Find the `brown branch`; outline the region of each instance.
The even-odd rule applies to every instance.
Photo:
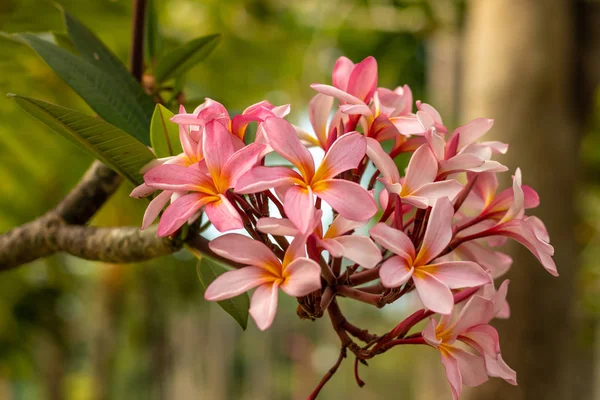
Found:
[[[55,213],[48,213],[42,217],[20,227],[14,229],[0,236],[0,271],[8,270],[28,262],[60,252],[64,252],[84,259],[117,263],[138,262],[173,253],[181,248],[182,243],[166,238],[159,238],[156,233],[156,226],[143,231],[136,227],[92,227],[80,225],[67,225]]]
[[[103,164],[96,160],[86,172],[81,180],[61,202],[56,207],[54,211],[63,221],[69,224],[86,224],[91,218],[117,189],[123,180],[121,176]]]
[[[122,180],[120,176],[98,161],[95,161],[88,170],[82,179],[56,207],[37,219],[9,231],[0,235],[0,271],[4,271],[52,254],[56,252],[56,246],[53,238],[58,228],[66,223],[73,224],[85,224],[117,189]]]
[[[136,227],[120,227],[116,228],[106,227],[69,226],[65,225],[56,230],[56,235],[52,238],[56,246],[56,250],[65,252],[83,259],[115,263],[139,262],[170,254],[180,249],[183,243],[166,237],[162,238],[157,236],[157,224],[143,231]]]
[[[135,79],[141,82],[143,73],[144,61],[144,36],[145,18],[147,6],[147,0],[134,0],[133,4],[132,23],[132,39],[130,53],[130,70]]]
[[[117,189],[123,180],[119,175],[98,161],[95,161],[78,184],[56,207],[37,219],[0,235],[0,271],[7,270],[63,250],[73,253],[83,252],[82,255],[89,255],[91,259],[104,259],[101,257],[117,257],[117,253],[105,252],[100,253],[103,243],[115,243],[117,248],[111,251],[119,252],[125,242],[131,255],[122,257],[137,260],[143,256],[136,252],[130,241],[133,237],[143,238],[142,243],[157,245],[148,247],[148,255],[155,251],[159,254],[177,245],[165,242],[169,239],[155,239],[157,242],[148,242],[145,238],[149,233],[130,232],[125,228],[88,228],[80,225],[85,225]],[[143,71],[144,26],[147,0],[134,0],[133,28],[130,58],[132,75],[140,82]],[[84,244],[84,240],[89,240],[95,245],[99,247],[94,255]],[[77,231],[81,236],[77,238],[73,237]]]

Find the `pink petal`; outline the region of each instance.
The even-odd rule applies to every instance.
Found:
[[[315,212],[314,203],[314,197],[311,189],[298,186],[291,186],[286,192],[284,200],[284,209],[287,216],[297,228],[300,234],[305,234],[311,232],[314,227],[313,225]]]
[[[357,132],[353,132],[344,135],[334,142],[326,153],[324,158],[314,176],[313,182],[327,179],[331,179],[345,171],[356,168],[365,156],[366,148],[366,141],[364,136]]]
[[[513,201],[510,207],[499,223],[507,222],[513,219],[522,217],[524,213],[524,193],[521,187],[522,183],[521,171],[518,167],[513,178]]]
[[[372,118],[373,114],[370,108],[365,104],[358,105],[350,104],[346,104],[348,105],[344,105],[340,106],[340,111],[345,114],[350,115],[362,115],[367,116]]]
[[[214,227],[221,232],[224,232],[235,229],[242,229],[244,226],[243,220],[235,208],[225,196],[219,195],[219,200],[208,203],[205,207],[205,212],[208,218]]]
[[[299,234],[298,230],[294,224],[288,219],[270,218],[266,217],[264,218],[260,218],[257,222],[257,229],[262,232],[265,233],[278,236],[295,236]]]
[[[360,221],[365,221],[371,218],[377,211],[377,207],[373,198],[363,187],[356,183],[339,179],[320,180],[313,188],[314,193],[325,201],[342,216],[351,220]]]
[[[489,379],[486,372],[484,358],[480,356],[472,354],[464,350],[454,347],[451,352],[452,356],[457,360],[463,384],[468,387],[473,387],[481,385]]]
[[[405,136],[418,135],[420,136],[425,134],[425,129],[416,116],[400,116],[396,117],[391,117],[390,120],[394,126],[395,126],[399,133]]]
[[[333,69],[332,76],[332,82],[334,86],[344,91],[346,91],[348,84],[349,79],[355,65],[351,60],[346,57],[342,56],[337,59]]]
[[[459,135],[458,151],[462,148],[471,143],[476,141],[490,130],[494,123],[494,119],[481,118],[477,118],[467,124],[457,128],[454,133],[454,135],[460,134]]]
[[[429,322],[422,331],[422,335],[425,341],[430,345],[437,348],[443,341],[437,337],[436,331],[437,321],[432,317],[430,317]]]
[[[383,149],[379,142],[371,138],[366,138],[367,144],[366,154],[383,176],[390,179],[391,183],[400,183],[400,175],[397,167],[391,158]]]
[[[431,311],[442,314],[450,314],[453,308],[454,302],[452,293],[446,285],[435,277],[423,271],[416,271],[413,275],[413,280],[418,294],[424,306]]]
[[[517,385],[516,372],[510,368],[502,358],[501,354],[498,354],[496,361],[492,358],[485,356],[485,364],[488,375],[492,377],[498,377],[503,379],[507,382],[512,385]]]
[[[454,357],[448,352],[441,352],[441,358],[446,372],[446,376],[450,384],[452,395],[453,400],[458,400],[462,392],[462,378],[459,366],[458,360]]]
[[[485,142],[481,142],[482,145],[489,147],[492,151],[493,153],[500,154],[506,154],[508,150],[509,146],[508,144],[497,141],[487,141]]]
[[[524,194],[524,208],[527,209],[536,208],[540,203],[539,195],[537,193],[534,189],[526,185],[522,185],[522,189]]]
[[[425,137],[431,149],[437,160],[443,160],[445,153],[445,142],[444,137],[439,134],[435,129],[430,129],[425,133]]]
[[[263,331],[270,327],[274,319],[276,313],[278,300],[278,285],[274,283],[272,284],[265,284],[258,286],[251,298],[249,313],[254,320],[258,328]]]
[[[175,191],[180,191],[184,192],[191,191],[201,191],[210,194],[214,194],[214,186],[212,180],[205,174],[201,172],[198,168],[167,164],[163,164],[153,168],[144,174],[144,180],[147,185],[157,189]]]
[[[151,201],[146,210],[144,214],[141,230],[145,229],[151,225],[158,216],[162,210],[167,204],[171,198],[172,192],[168,191],[163,191]]]
[[[500,315],[504,312],[509,312],[508,302],[506,298],[509,284],[509,280],[504,280],[496,292],[493,299],[494,307],[494,314],[496,318],[508,318],[510,315]]]
[[[233,135],[222,125],[216,121],[210,121],[205,127],[205,131],[203,135],[203,142],[202,146],[205,159],[209,172],[213,179],[217,179],[221,176],[221,172],[225,164],[233,154],[235,150],[233,142]]]
[[[330,255],[335,258],[343,257],[344,247],[334,239],[316,239],[319,246],[329,252]]]
[[[485,160],[474,154],[466,153],[460,153],[455,156],[447,160],[441,160],[439,163],[439,175],[445,174],[446,175],[453,173],[465,171],[473,171],[485,164]]]
[[[252,266],[248,266],[236,270],[228,271],[217,277],[208,287],[204,295],[204,299],[211,301],[218,301],[231,298],[239,295],[253,288],[273,280],[273,277],[266,273],[264,269]]]
[[[265,147],[263,144],[253,143],[234,153],[226,162],[221,173],[222,179],[228,180],[228,187],[235,187],[239,178],[257,164]]]
[[[314,174],[314,161],[309,151],[300,141],[293,126],[288,122],[280,118],[272,117],[266,119],[262,126],[268,138],[269,145],[279,154],[297,167],[308,183]]]
[[[472,327],[458,336],[458,339],[469,345],[479,352],[482,356],[485,355],[494,359],[496,359],[500,351],[499,336],[497,330],[490,325],[484,324]]]
[[[311,88],[315,90],[320,93],[336,98],[341,101],[350,104],[361,105],[365,103],[362,100],[346,92],[335,87],[329,85],[319,84],[311,84]]]
[[[357,264],[368,269],[374,268],[382,259],[381,252],[370,238],[362,236],[344,235],[331,240],[335,241],[343,247],[342,256]]]
[[[149,186],[144,183],[140,185],[133,189],[129,196],[135,198],[143,198],[148,196],[155,192],[157,189],[154,188]]]
[[[307,258],[297,258],[286,266],[284,270],[285,281],[281,285],[281,289],[287,294],[291,296],[298,297],[304,296],[321,288],[321,268],[316,262]]]
[[[479,264],[491,274],[494,279],[505,274],[511,266],[513,261],[511,257],[501,252],[495,251],[475,241],[470,241],[462,244],[455,250],[466,258]]]
[[[421,248],[415,260],[415,265],[424,265],[434,258],[445,249],[452,239],[452,229],[451,224],[454,213],[454,209],[449,199],[442,197],[437,200],[431,211]]]
[[[327,238],[334,238],[340,236],[357,228],[365,225],[364,221],[354,221],[347,219],[340,215],[338,215],[333,221],[329,227],[324,237]]]
[[[187,130],[183,125],[179,125],[179,136],[182,147],[186,156],[190,159],[199,159],[204,156],[198,157],[197,151],[199,146],[196,142],[192,140]],[[200,155],[202,154],[200,151]],[[201,151],[201,145],[200,148]]]
[[[480,266],[474,262],[466,261],[449,261],[440,263],[428,265],[420,268],[420,270],[427,272],[435,277],[446,285],[451,289],[455,289],[469,287],[474,287],[486,284],[491,283],[491,279],[488,273]]]
[[[384,223],[377,223],[369,232],[371,236],[374,240],[385,248],[400,256],[406,260],[413,260],[415,256],[415,251],[413,243],[404,232],[389,226]]]
[[[425,208],[434,204],[441,198],[452,200],[459,194],[463,187],[459,182],[451,178],[450,180],[434,182],[422,186],[407,196],[402,196],[402,200],[414,205],[419,208]],[[419,203],[410,202],[414,199],[425,204],[425,207],[417,205]]]
[[[473,295],[468,301],[466,305],[465,305],[456,319],[453,325],[448,328],[454,338],[471,328],[482,324],[486,324],[493,318],[494,312],[494,306],[491,301],[478,295]]]
[[[377,86],[378,75],[377,72],[377,63],[374,57],[369,56],[354,66],[352,71],[348,80],[348,84],[346,91],[356,97],[363,100],[365,103],[369,103]]]
[[[526,247],[540,262],[547,271],[554,276],[558,276],[556,265],[552,257],[554,251],[553,247],[537,235],[532,224],[530,218],[523,220],[513,220],[498,226],[498,232],[517,241]]]
[[[239,178],[234,190],[237,193],[244,194],[261,192],[266,190],[284,185],[291,185],[297,182],[302,182],[303,180],[299,174],[291,169],[286,167],[268,167],[261,166],[253,168]]]
[[[260,242],[243,235],[231,233],[219,237],[209,242],[209,246],[212,251],[221,256],[230,260],[243,264],[250,265],[272,270],[278,275],[281,269],[281,264],[279,260],[267,246]]]
[[[181,197],[174,202],[166,209],[161,218],[158,227],[158,236],[162,237],[170,235],[176,231],[191,217],[203,206],[208,202],[213,200],[214,197],[199,193],[192,193]]]
[[[489,172],[485,172],[477,174],[477,179],[474,184],[472,190],[474,192],[483,199],[486,206],[490,204],[494,198],[496,192],[498,187],[498,182],[495,173]],[[469,179],[473,179],[476,174],[468,174]]]
[[[325,147],[327,143],[327,124],[333,105],[333,97],[332,97],[319,93],[310,101],[308,110],[309,116],[309,120],[318,139],[321,147]]]
[[[404,284],[413,276],[414,268],[408,265],[406,260],[399,256],[393,256],[384,262],[380,268],[379,273],[383,286],[390,288],[398,287]]]
[[[402,93],[404,100],[404,108],[401,110],[400,115],[406,115],[412,112],[413,102],[413,95],[412,91],[409,86],[405,84],[402,88]],[[400,88],[397,88],[396,91],[400,91]]]
[[[426,103],[422,103],[418,104],[419,111],[424,112],[431,116],[431,117],[436,125],[437,125],[436,128],[440,129],[440,127],[443,127],[443,122],[441,116],[437,110],[433,107],[430,105]]]
[[[416,150],[410,160],[408,167],[407,167],[405,180],[403,184],[403,193],[412,193],[426,184],[433,183],[438,173],[438,163],[429,146],[423,145]]]

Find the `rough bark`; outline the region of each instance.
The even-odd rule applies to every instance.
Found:
[[[576,279],[578,267],[578,251],[574,233],[576,221],[575,198],[579,175],[577,152],[584,122],[579,113],[575,85],[577,72],[575,0],[470,0],[464,47],[462,121],[481,116],[496,119],[492,137],[510,143],[509,156],[504,160],[511,170],[518,166],[523,170],[524,183],[533,186],[541,196],[541,206],[533,212],[545,222],[555,249],[555,258],[560,274],[559,278],[552,278],[523,247],[512,246],[514,263],[508,277],[512,280],[508,298],[512,308],[512,316],[507,322],[498,322],[504,359],[518,372],[519,387],[512,387],[497,378],[470,393],[473,399],[536,399],[553,400],[593,398],[590,390],[576,390],[590,387],[592,372],[577,368],[579,361],[576,334]]]

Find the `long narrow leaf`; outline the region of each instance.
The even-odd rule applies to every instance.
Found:
[[[150,96],[146,94],[140,85],[130,73],[122,62],[104,44],[94,33],[72,15],[60,7],[62,12],[67,32],[79,54],[92,65],[96,66],[115,80],[120,82],[134,97],[144,113],[146,119],[150,119],[154,108],[154,102]]]
[[[157,104],[152,118],[150,136],[153,150],[158,158],[167,157],[177,155],[183,152],[182,146],[179,137],[179,132],[178,125],[170,121],[170,119],[174,114],[169,110],[160,104]]]
[[[79,94],[98,115],[108,122],[133,136],[146,145],[150,145],[149,132],[151,115],[139,104],[138,99],[117,80],[97,67],[67,51],[30,33],[12,34],[12,38],[19,40],[30,46],[65,82]]]
[[[217,45],[220,39],[220,35],[216,34],[194,39],[184,44],[168,53],[163,56],[156,67],[155,76],[157,82],[160,83],[174,77],[182,75],[198,63],[204,60],[214,49]]]
[[[152,152],[144,145],[131,136],[112,125],[100,119],[89,116],[73,110],[31,98],[9,94],[25,112],[35,118],[80,147],[136,185],[142,183],[143,180],[139,172],[142,167],[154,159]]]
[[[247,326],[249,305],[249,299],[248,294],[244,293],[240,295],[226,300],[216,302],[230,315],[236,320],[243,330],[246,330]],[[201,283],[205,289],[220,275],[226,272],[228,270],[216,262],[206,257],[202,257],[198,262],[197,267],[197,273]]]

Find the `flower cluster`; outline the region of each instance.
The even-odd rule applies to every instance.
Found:
[[[236,268],[219,276],[207,289],[204,298],[216,302],[254,289],[249,312],[260,330],[268,329],[275,317],[279,290],[298,299],[302,318],[318,318],[328,311],[344,350],[351,349],[359,362],[401,344],[422,344],[439,350],[455,400],[464,386],[477,386],[492,376],[516,385],[516,374],[502,359],[497,331],[489,324],[494,317],[505,318],[510,314],[506,298],[508,280],[495,289],[494,280],[507,272],[513,260],[498,249],[509,237],[527,247],[551,275],[557,275],[548,234],[541,220],[524,212],[540,204],[535,190],[523,184],[520,169],[514,173],[512,187],[499,192],[496,174],[508,170],[492,156],[507,153],[506,143],[479,140],[494,125],[491,119],[479,118],[450,131],[433,106],[414,100],[408,85],[392,90],[378,87],[377,63],[371,56],[357,64],[342,56],[335,64],[331,85],[313,84],[316,93],[308,108],[313,134],[286,122],[289,106],[275,106],[264,100],[232,118],[222,104],[209,99],[190,114],[183,109],[171,120],[179,126],[183,154],[154,162],[143,171],[145,183],[134,190],[131,196],[142,197],[160,191],[149,204],[142,225],[147,228],[163,210],[158,227],[159,236],[174,235],[185,223],[197,226],[202,213],[219,232],[245,229],[245,233],[226,233],[208,243],[212,254],[232,261]],[[335,297],[346,297],[381,307],[414,290],[424,306],[385,335],[376,336],[349,323],[342,314]],[[407,168],[397,167],[397,156],[411,154]],[[419,321],[431,319],[422,332],[408,333]],[[249,141],[245,133],[250,122],[257,125],[255,138]],[[275,165],[266,156],[274,152],[288,162]],[[367,342],[362,348],[354,340]]]

